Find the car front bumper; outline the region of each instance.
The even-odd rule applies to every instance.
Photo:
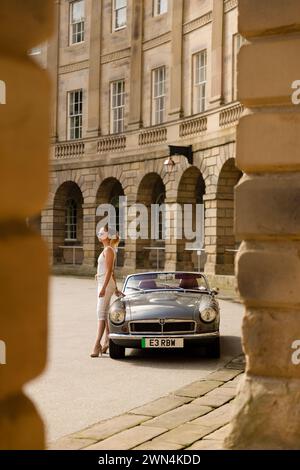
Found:
[[[215,341],[219,336],[219,331],[214,331],[216,332],[202,333],[175,335],[171,335],[139,334],[140,335],[132,334],[128,334],[110,333],[109,338],[116,344],[124,347],[131,348],[142,348],[142,338],[168,338],[172,339],[177,338],[184,338],[184,346],[198,346]]]

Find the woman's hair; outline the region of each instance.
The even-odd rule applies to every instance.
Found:
[[[103,227],[106,232],[108,232],[108,237],[110,241],[110,246],[113,246],[111,247],[116,248],[119,244],[120,240],[119,233],[114,229],[108,226],[108,224],[107,224]]]

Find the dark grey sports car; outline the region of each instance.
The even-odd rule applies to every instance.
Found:
[[[211,357],[219,357],[220,353],[219,334],[219,326],[220,320],[219,305],[215,297],[218,291],[210,289],[207,279],[202,273],[182,272],[152,272],[129,275],[126,279],[123,288],[124,297],[120,297],[111,305],[109,313],[110,340],[109,344],[110,358],[119,359],[125,357],[125,348],[181,348],[192,346],[206,345],[207,351]]]

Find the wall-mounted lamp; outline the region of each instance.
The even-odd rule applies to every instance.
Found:
[[[169,156],[167,160],[165,160],[164,165],[166,166],[167,170],[170,174],[175,168],[175,164],[176,165],[173,159],[172,160],[172,156],[176,155],[180,155],[186,157],[187,160],[190,165],[193,165],[193,154],[192,145],[188,146],[177,146],[169,145]]]

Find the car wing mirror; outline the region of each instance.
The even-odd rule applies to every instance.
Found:
[[[218,288],[214,287],[216,288],[211,289],[211,293],[214,295],[218,295],[219,293],[219,288]]]

